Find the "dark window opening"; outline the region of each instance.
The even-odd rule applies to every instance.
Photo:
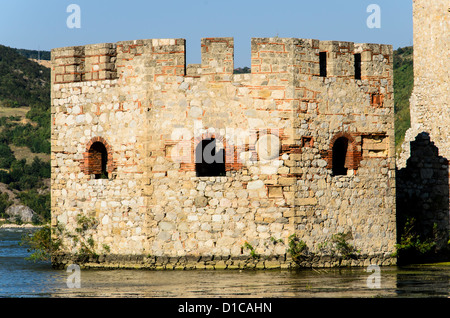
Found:
[[[345,167],[348,147],[348,139],[344,137],[339,137],[335,142],[333,146],[332,153],[332,169],[333,175],[347,175],[347,168]]]
[[[356,53],[355,55],[354,53],[354,65],[355,75],[355,79],[360,80],[361,78],[361,55],[360,53]]]
[[[89,169],[91,174],[94,174],[95,179],[107,179],[108,177],[107,167],[108,155],[106,147],[100,142],[94,142],[91,146],[89,150]]]
[[[302,147],[313,147],[313,138],[309,136],[303,136],[301,140],[302,142]]]
[[[223,149],[222,149],[216,153],[216,141],[214,138],[202,140],[196,147],[195,158],[196,174],[198,177],[209,176],[226,176],[225,167],[225,153]]]
[[[326,77],[327,75],[327,52],[321,52],[319,53],[320,71],[320,76],[322,77]]]

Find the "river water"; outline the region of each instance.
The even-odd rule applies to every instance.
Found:
[[[163,297],[206,298],[210,297],[245,298],[249,297],[256,298],[264,297],[287,298],[295,297],[308,298],[317,297],[322,298],[366,298],[379,297],[396,298],[400,297],[429,298],[450,297],[450,266],[414,266],[402,267],[392,266],[379,268],[379,272],[373,271],[367,272],[365,268],[358,268],[251,271],[253,270],[183,271],[117,270],[79,270],[79,287],[74,282],[76,271],[53,270],[48,262],[33,262],[25,259],[29,254],[26,247],[19,246],[21,236],[31,230],[21,229],[0,229],[0,297],[23,297],[27,298],[36,297],[118,297],[122,298],[129,297],[150,298]]]

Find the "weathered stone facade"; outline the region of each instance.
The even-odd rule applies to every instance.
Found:
[[[204,268],[219,261],[229,268],[258,267],[266,268],[291,266],[286,244],[293,233],[303,240],[314,256],[308,264],[334,266],[337,262],[319,248],[336,233],[348,233],[352,244],[364,260],[345,261],[347,265],[392,264],[396,241],[394,120],[392,46],[386,45],[284,38],[254,38],[251,43],[252,57],[251,74],[233,74],[233,38],[209,38],[201,40],[202,64],[185,65],[185,39],[152,39],[52,49],[52,225],[62,227],[66,233],[76,233],[81,215],[94,220],[95,225],[84,233],[94,251],[102,257],[94,259],[104,267],[122,261],[122,266]],[[62,234],[64,253],[54,257],[54,263],[60,263],[83,250],[81,240]],[[189,267],[189,262],[202,265]]]
[[[449,65],[450,39],[449,31],[450,17],[450,6],[448,0],[436,0],[432,1],[422,0],[413,0],[414,77],[414,86],[410,100],[411,127],[406,133],[405,142],[402,146],[402,152],[398,162],[399,168],[404,168],[410,155],[409,142],[413,141],[417,135],[423,132],[428,132],[431,139],[440,150],[440,154],[446,158],[450,158],[450,140],[447,127],[450,120],[450,114],[448,110],[450,91],[450,69]]]

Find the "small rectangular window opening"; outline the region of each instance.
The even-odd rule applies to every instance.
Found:
[[[302,140],[302,147],[313,147],[313,138],[310,136],[303,136],[301,140]]]
[[[348,143],[348,139],[344,137],[339,137],[335,142],[332,149],[332,171],[334,176],[339,175],[347,175],[347,159]]]
[[[209,139],[204,139],[197,145],[195,153],[196,162],[195,164],[197,177],[214,176],[226,176],[225,167],[225,153],[224,148],[216,152],[216,141],[213,137]]]
[[[327,75],[327,52],[321,52],[319,53],[320,71],[320,76],[322,77],[326,77]]]
[[[355,55],[354,53],[354,65],[355,75],[355,79],[360,80],[361,78],[361,55],[360,53],[356,53]]]

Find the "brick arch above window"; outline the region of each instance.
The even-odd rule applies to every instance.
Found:
[[[94,158],[95,149],[98,149],[98,145],[101,144],[104,148],[106,152],[106,171],[110,177],[110,175],[115,169],[113,158],[113,152],[111,147],[106,140],[102,137],[94,137],[86,144],[85,151],[83,154],[83,160],[81,169],[84,174],[89,175],[95,175],[99,174],[99,170],[98,163],[99,158]]]
[[[228,143],[225,137],[220,134],[210,133],[212,132],[206,132],[200,136],[192,137],[190,141],[183,141],[183,147],[185,150],[190,149],[189,154],[183,153],[183,157],[177,158],[181,161],[180,164],[180,171],[196,171],[196,151],[203,140],[215,139],[217,143],[221,143],[222,144],[225,157],[225,171],[236,171],[242,168],[242,164],[239,159],[240,151],[243,149],[237,149],[238,147]],[[168,153],[166,147],[166,158],[171,156],[170,150]],[[172,149],[173,143],[166,143],[171,146],[168,149]]]
[[[359,166],[362,157],[361,146],[361,138],[359,134],[353,133],[343,132],[339,132],[332,137],[329,144],[329,149],[322,152],[322,158],[326,160],[328,169],[333,169],[333,149],[336,143],[340,138],[344,138],[348,141],[345,158],[345,168],[352,170],[357,170]]]

